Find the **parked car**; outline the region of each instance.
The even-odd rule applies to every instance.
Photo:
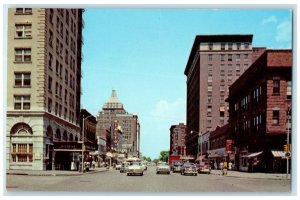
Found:
[[[204,161],[200,161],[196,163],[197,169],[197,170],[199,174],[202,173],[210,174],[211,172],[211,165],[210,167],[209,162]]]
[[[193,163],[191,163],[187,162],[183,164],[181,168],[181,175],[185,175],[190,174],[197,176],[197,168],[195,164]]]
[[[165,173],[170,174],[170,170],[171,172],[170,167],[166,162],[159,162],[156,168],[156,174],[158,174]]]
[[[148,170],[147,169],[147,163],[146,162],[142,162],[143,168],[144,166],[144,171]]]
[[[182,171],[181,170],[182,162],[180,161],[173,161],[171,168],[171,170],[173,173],[178,172]]]
[[[138,174],[142,176],[143,176],[144,168],[141,162],[131,162],[129,166],[128,167],[127,172],[127,176],[129,176],[133,175]]]
[[[128,168],[129,164],[128,162],[124,162],[121,164],[120,173],[126,173]]]

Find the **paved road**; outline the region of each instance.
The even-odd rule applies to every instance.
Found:
[[[130,193],[134,192],[135,194],[144,193],[151,195],[151,193],[176,192],[184,194],[187,192],[196,192],[197,195],[203,195],[207,193],[220,192],[270,192],[283,193],[290,192],[290,180],[253,179],[249,178],[226,177],[217,175],[208,175],[200,174],[197,176],[183,176],[178,173],[169,175],[164,174],[160,175],[156,175],[154,167],[149,167],[143,176],[126,176],[126,174],[113,169],[106,172],[91,174],[87,174],[79,176],[33,176],[11,175],[7,175],[6,183],[7,187],[7,192],[31,191],[38,192],[42,191],[55,192],[88,192],[99,193],[101,195],[118,192],[123,193]]]

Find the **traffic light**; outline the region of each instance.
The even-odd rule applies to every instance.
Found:
[[[284,152],[288,152],[288,144],[284,144],[284,149],[283,147],[284,151]]]

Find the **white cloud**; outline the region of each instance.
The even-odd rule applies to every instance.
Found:
[[[184,100],[180,98],[172,102],[169,102],[165,100],[161,100],[158,102],[157,102],[155,107],[151,112],[151,116],[156,119],[160,121],[162,120],[165,121],[177,123],[181,122],[185,123],[186,122],[182,120],[185,120],[185,109],[186,105]]]
[[[275,36],[276,41],[281,42],[290,42],[292,38],[292,23],[289,21],[285,21],[281,23],[277,26],[277,31],[276,38]]]
[[[270,23],[276,23],[277,22],[277,18],[274,16],[270,16],[270,17],[263,19],[261,23],[263,25]]]

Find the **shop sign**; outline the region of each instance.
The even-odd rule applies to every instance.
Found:
[[[233,144],[234,144],[233,140],[229,139],[227,140],[226,141],[226,153],[230,154],[231,152],[232,154],[233,148]]]

